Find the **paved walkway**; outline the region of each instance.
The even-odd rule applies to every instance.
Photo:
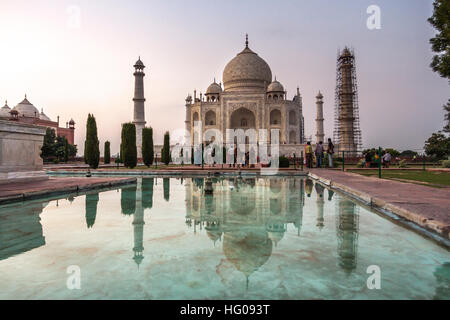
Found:
[[[20,201],[28,199],[47,196],[48,195],[66,193],[70,192],[85,191],[91,189],[105,188],[135,182],[137,178],[127,178],[95,177],[88,178],[84,177],[59,177],[57,178],[52,178],[43,181],[0,184],[0,204],[9,202]]]
[[[311,169],[310,176],[326,184],[354,195],[365,202],[375,207],[385,209],[397,215],[428,229],[438,233],[448,239],[450,238],[450,188],[434,188],[420,185],[370,177],[366,177],[358,174],[332,170]]]

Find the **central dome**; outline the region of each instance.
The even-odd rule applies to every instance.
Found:
[[[265,91],[268,84],[272,83],[272,75],[271,70],[268,64],[254,52],[248,48],[248,43],[246,43],[246,48],[228,63],[225,68],[223,73],[224,91]]]

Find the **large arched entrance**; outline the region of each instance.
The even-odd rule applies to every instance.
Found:
[[[230,119],[230,129],[247,129],[251,128],[256,129],[256,121],[255,116],[253,112],[245,108],[239,108],[232,113]]]

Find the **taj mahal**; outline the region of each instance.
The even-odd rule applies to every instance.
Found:
[[[226,141],[225,133],[227,129],[269,129],[279,129],[279,142],[283,145],[298,145],[304,143],[304,120],[302,112],[302,98],[298,89],[292,100],[288,99],[286,91],[281,83],[272,77],[272,71],[267,62],[249,48],[249,41],[247,36],[244,49],[227,64],[223,72],[223,86],[215,81],[208,87],[205,94],[194,92],[194,96],[188,95],[186,99],[186,114],[185,125],[186,131],[190,133],[191,145],[196,141],[198,132],[193,128],[196,121],[202,121],[202,134],[209,129],[217,129],[224,134],[223,141]]]
[[[259,130],[264,129],[269,133],[266,139],[268,143],[275,142],[272,130],[278,130],[279,154],[287,156],[299,155],[303,152],[306,141],[302,98],[299,87],[292,99],[288,99],[287,92],[280,81],[272,76],[272,71],[268,63],[249,47],[248,35],[247,34],[244,49],[227,63],[223,71],[223,85],[215,80],[209,86],[204,94],[195,90],[193,95],[189,94],[185,100],[185,144],[193,146],[203,142],[206,130],[215,129],[222,135],[221,140],[225,143],[227,139],[226,135],[227,129],[254,129],[258,135]],[[337,65],[337,74],[334,128],[334,143],[339,151],[355,151],[361,146],[356,75],[354,64],[354,53],[347,47],[338,54]],[[145,114],[145,103],[143,79],[145,75],[143,62],[139,58],[134,66],[135,88],[133,101],[134,105],[134,113],[133,122],[136,126],[138,158],[141,158],[142,134],[142,128],[146,125]],[[315,133],[307,140],[316,145],[322,140],[326,145],[324,129],[323,96],[319,90],[316,99]],[[216,138],[211,137],[207,144]]]

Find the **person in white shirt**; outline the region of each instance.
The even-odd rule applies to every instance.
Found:
[[[392,157],[389,152],[387,152],[383,155],[382,160],[383,158],[383,162],[386,168],[390,168],[389,167],[391,160]]]

